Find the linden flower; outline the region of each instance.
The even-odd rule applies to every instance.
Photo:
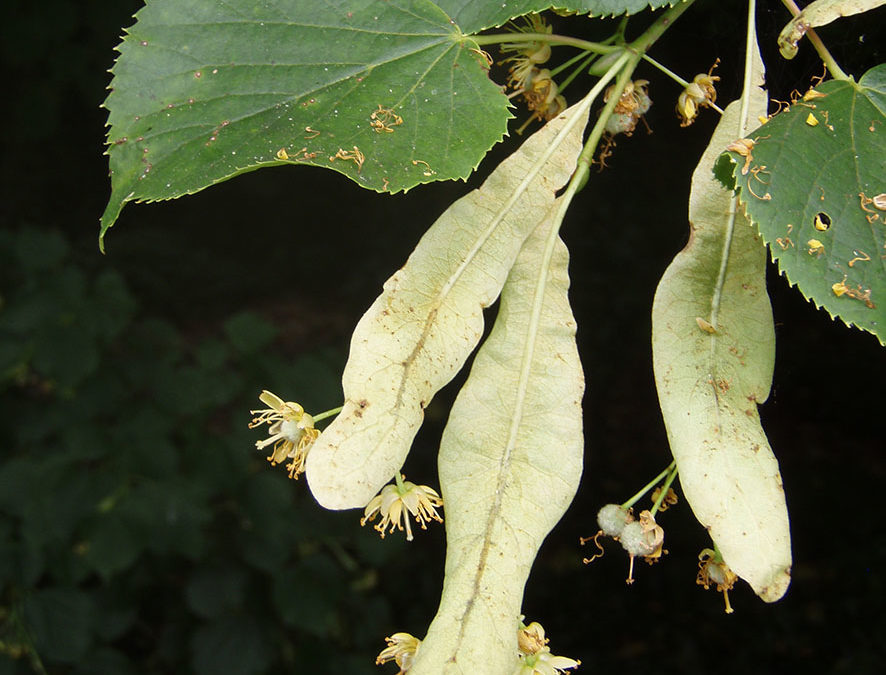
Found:
[[[286,465],[290,478],[297,479],[305,470],[305,463],[310,447],[320,434],[319,430],[315,429],[313,417],[309,414],[297,403],[284,401],[270,391],[264,390],[258,398],[270,408],[250,411],[255,416],[248,425],[251,430],[265,423],[269,424],[269,437],[256,443],[256,448],[263,449],[272,444],[271,456],[266,457],[273,467],[287,459],[292,461]]]
[[[580,661],[562,656],[553,655],[547,645],[549,641],[545,636],[544,628],[537,622],[532,622],[527,626],[523,626],[518,631],[518,645],[520,662],[513,675],[559,675],[568,670],[576,668],[580,665]]]
[[[676,110],[681,120],[681,126],[688,126],[692,124],[700,108],[713,106],[716,101],[716,90],[713,83],[721,79],[717,76],[713,76],[712,73],[716,63],[707,74],[702,73],[695,76],[694,80],[679,95]]]
[[[549,641],[545,636],[544,628],[537,622],[532,622],[528,626],[522,627],[518,630],[518,648],[522,655],[529,655],[537,653],[544,649]]]
[[[520,656],[520,664],[515,672],[515,675],[560,675],[571,669],[577,668],[581,662],[570,658],[551,654],[549,649],[547,648],[535,655]]]
[[[402,531],[405,525],[407,541],[414,540],[409,517],[411,513],[423,529],[427,529],[426,523],[431,520],[443,522],[436,509],[444,503],[438,492],[427,486],[418,486],[400,477],[396,484],[387,485],[365,507],[364,516],[361,520],[361,526],[372,520],[379,514],[382,520],[374,526],[383,539],[387,532],[392,532],[396,529]]]
[[[725,613],[730,614],[734,611],[729,600],[728,591],[732,589],[739,577],[726,565],[719,553],[706,547],[699,555],[699,571],[695,582],[707,590],[711,585],[716,584],[716,590],[723,593],[725,604]]]
[[[376,657],[376,665],[381,665],[393,660],[400,668],[398,675],[404,675],[410,668],[414,660],[421,641],[408,633],[401,632],[385,638],[388,646]]]
[[[637,124],[650,109],[652,102],[648,92],[648,80],[639,79],[627,83],[607,122],[605,129],[610,136],[614,136],[620,133],[630,136],[633,132]],[[604,101],[609,101],[615,89],[615,85],[611,85],[604,93]]]
[[[522,91],[528,88],[538,64],[544,63],[550,58],[551,52],[550,45],[544,42],[531,41],[525,42],[503,43],[500,48],[502,52],[516,52],[516,55],[506,59],[502,63],[514,62],[509,71],[508,85],[516,91]],[[511,29],[517,32],[544,34],[552,33],[552,27],[546,24],[544,19],[536,13],[527,18],[523,26],[510,24]]]
[[[530,111],[532,111],[535,119],[549,121],[564,111],[566,107],[566,98],[558,94],[558,87],[551,77],[550,71],[546,69],[534,70],[529,86],[523,92],[523,96]]]

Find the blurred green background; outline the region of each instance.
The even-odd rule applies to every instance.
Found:
[[[261,434],[245,429],[262,387],[317,411],[337,406],[350,329],[424,231],[466,185],[430,185],[400,196],[375,196],[331,172],[299,166],[256,172],[176,202],[129,206],[107,238],[107,256],[97,253],[98,219],[109,191],[101,104],[119,36],[140,4],[129,0],[6,0],[0,30],[5,93],[0,189],[0,674],[221,674],[395,672],[372,664],[385,635],[404,630],[421,636],[437,607],[444,555],[443,528],[432,527],[409,544],[359,527],[359,512],[327,513],[252,447]],[[734,616],[723,615],[721,599],[694,586],[695,557],[708,541],[684,504],[662,516],[669,556],[625,588],[627,558],[616,548],[587,568],[577,538],[594,533],[594,513],[604,502],[624,500],[669,461],[656,401],[649,349],[649,310],[657,279],[686,239],[685,213],[690,173],[716,120],[709,112],[691,129],[680,129],[672,110],[679,88],[648,69],[654,106],[648,117],[654,132],[619,140],[608,170],[594,177],[563,226],[572,254],[573,296],[586,375],[586,474],[572,510],[546,542],[526,591],[526,618],[544,623],[554,651],[583,660],[582,672],[779,672],[882,673],[886,622],[882,609],[886,530],[877,517],[886,470],[882,427],[884,355],[874,338],[832,323],[773,273],[771,284],[779,349],[773,393],[761,414],[781,464],[792,517],[795,561],[793,586],[782,603],[766,607],[744,587],[733,592]],[[743,2],[699,2],[663,40],[654,56],[689,78],[721,56],[721,101],[739,93],[743,35],[732,34]],[[857,75],[884,59],[884,10],[821,32],[844,69]],[[785,99],[820,72],[807,46],[795,64],[777,60],[773,38],[787,18],[779,2],[764,2],[760,25],[774,97]],[[411,479],[436,486],[434,450],[458,381],[435,398],[405,469]],[[496,149],[467,187],[473,187],[517,142],[513,138]],[[562,32],[582,30],[583,22],[560,20]]]

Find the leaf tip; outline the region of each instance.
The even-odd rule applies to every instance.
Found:
[[[772,603],[781,599],[786,593],[790,584],[791,578],[791,566],[788,565],[777,570],[772,576],[767,584],[759,588],[754,588],[755,593],[765,602]]]
[[[107,232],[116,222],[121,212],[124,205],[133,195],[132,193],[121,199],[113,191],[111,197],[105,210],[100,219],[99,248],[103,255],[105,252],[104,239]]]

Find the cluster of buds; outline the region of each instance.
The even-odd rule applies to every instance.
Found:
[[[508,88],[512,90],[514,95],[521,95],[533,115],[530,119],[551,120],[566,109],[566,100],[559,92],[558,86],[553,80],[550,70],[538,67],[547,62],[551,54],[551,48],[548,43],[536,41],[506,43],[501,46],[501,51],[515,54],[502,63],[512,63],[509,69]],[[527,33],[550,34],[551,28],[538,13],[526,18],[524,26],[512,26],[519,32]]]
[[[520,662],[514,675],[559,675],[569,670],[577,668],[581,662],[564,656],[553,655],[548,645],[549,639],[545,637],[545,629],[537,622],[533,622],[528,625],[521,625],[517,632],[518,644],[518,653]]]
[[[580,539],[582,544],[593,540],[601,552],[583,561],[587,564],[603,554],[598,540],[600,536],[608,536],[619,542],[630,556],[629,573],[625,583],[632,584],[634,580],[633,575],[634,559],[641,556],[649,565],[657,562],[667,551],[663,549],[664,533],[663,528],[656,523],[653,513],[649,510],[642,511],[637,520],[633,514],[633,510],[616,504],[607,504],[598,511],[597,521],[600,529],[593,537]],[[676,502],[676,495],[669,489],[666,497],[655,500],[661,504]]]
[[[656,563],[665,552],[663,548],[664,532],[662,527],[655,522],[655,518],[650,511],[645,510],[640,513],[639,519],[626,524],[617,538],[630,557],[629,573],[626,583],[633,584],[633,568],[635,557],[640,556],[649,564]]]
[[[657,562],[667,551],[663,549],[664,531],[655,521],[652,511],[644,509],[636,520],[631,508],[615,504],[607,504],[598,511],[597,520],[600,530],[592,537],[580,539],[581,545],[593,540],[600,552],[590,558],[583,559],[586,565],[602,555],[603,550],[598,540],[600,536],[607,536],[619,541],[630,557],[630,568],[626,583],[633,584],[633,566],[635,557],[640,556],[650,564]],[[719,551],[707,548],[698,555],[699,562],[696,583],[707,589],[715,585],[717,591],[723,593],[726,613],[733,612],[727,592],[732,589],[738,578],[725,562]],[[653,510],[663,511],[678,501],[676,495],[670,487],[663,495],[660,487],[656,489],[651,497],[657,506]]]
[[[712,74],[718,63],[718,59],[707,73],[699,73],[686,87],[679,96],[676,111],[683,127],[691,125],[694,121],[700,108],[714,106],[717,94],[714,83],[721,79]]]
[[[652,103],[647,90],[649,81],[640,79],[630,82],[626,85],[607,122],[605,130],[611,137],[621,133],[630,136],[643,116],[650,108]],[[612,96],[615,84],[606,89],[604,96],[604,101],[608,101]]]

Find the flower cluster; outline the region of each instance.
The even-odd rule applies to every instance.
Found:
[[[597,540],[601,536],[607,536],[619,541],[630,557],[629,573],[625,583],[633,584],[633,566],[635,557],[640,556],[649,564],[657,562],[663,554],[668,553],[663,548],[664,532],[662,527],[657,524],[651,511],[645,510],[640,513],[639,519],[635,519],[632,509],[623,507],[617,504],[607,504],[598,511],[598,525],[600,529],[593,537],[580,539],[582,544],[592,540],[600,548],[600,553],[584,560],[587,565],[602,554],[602,548]]]
[[[550,70],[544,69],[536,69],[528,87],[522,90],[522,94],[527,106],[532,113],[534,119],[549,121],[561,113],[566,109],[566,99],[558,93],[558,85],[553,81]]]
[[[648,80],[639,79],[627,83],[606,125],[605,130],[611,137],[621,133],[630,136],[643,116],[650,108],[652,103],[648,93]],[[608,101],[612,95],[615,85],[611,85],[604,94],[604,101]]]
[[[509,78],[508,85],[513,89],[518,91],[527,89],[532,78],[533,71],[537,70],[537,66],[548,61],[551,55],[551,49],[549,43],[538,41],[522,41],[524,42],[503,43],[500,51],[516,54],[506,59],[502,63],[512,63],[509,69]],[[511,23],[510,27],[517,32],[541,34],[550,34],[552,29],[539,14],[534,14],[524,18],[524,26]]]
[[[539,41],[523,41],[502,44],[501,49],[505,53],[515,53],[502,63],[512,63],[509,69],[508,86],[515,94],[522,96],[533,115],[530,119],[551,120],[566,109],[566,100],[559,92],[557,84],[553,80],[550,70],[539,68],[541,64],[547,62],[551,54],[551,48],[548,43]],[[516,31],[524,33],[550,34],[552,29],[537,13],[526,18],[524,26],[511,25]]]
[[[700,108],[714,106],[717,94],[714,83],[721,79],[712,74],[718,63],[716,62],[707,73],[701,73],[695,76],[693,82],[689,83],[679,96],[676,111],[683,127],[691,125],[694,121]]]
[[[518,648],[520,661],[514,675],[559,675],[568,670],[576,668],[580,665],[580,661],[563,656],[553,655],[548,645],[549,639],[545,637],[544,628],[537,622],[532,622],[528,626],[522,625],[518,632]]]
[[[297,479],[305,470],[305,463],[309,449],[320,433],[314,426],[314,419],[297,403],[284,401],[270,391],[264,390],[258,398],[269,407],[266,409],[250,411],[255,416],[248,425],[251,430],[263,424],[269,424],[269,437],[256,443],[256,448],[261,449],[272,446],[271,454],[267,458],[271,465],[276,465],[288,459],[292,461],[286,465],[290,478]]]
[[[438,492],[427,486],[420,486],[405,480],[405,477],[398,475],[397,483],[385,486],[365,507],[361,525],[371,521],[378,515],[381,519],[374,527],[384,539],[386,532],[392,532],[396,529],[407,532],[406,540],[411,541],[413,537],[410,520],[410,513],[423,529],[427,529],[426,523],[432,520],[443,522],[436,509],[444,503]]]

